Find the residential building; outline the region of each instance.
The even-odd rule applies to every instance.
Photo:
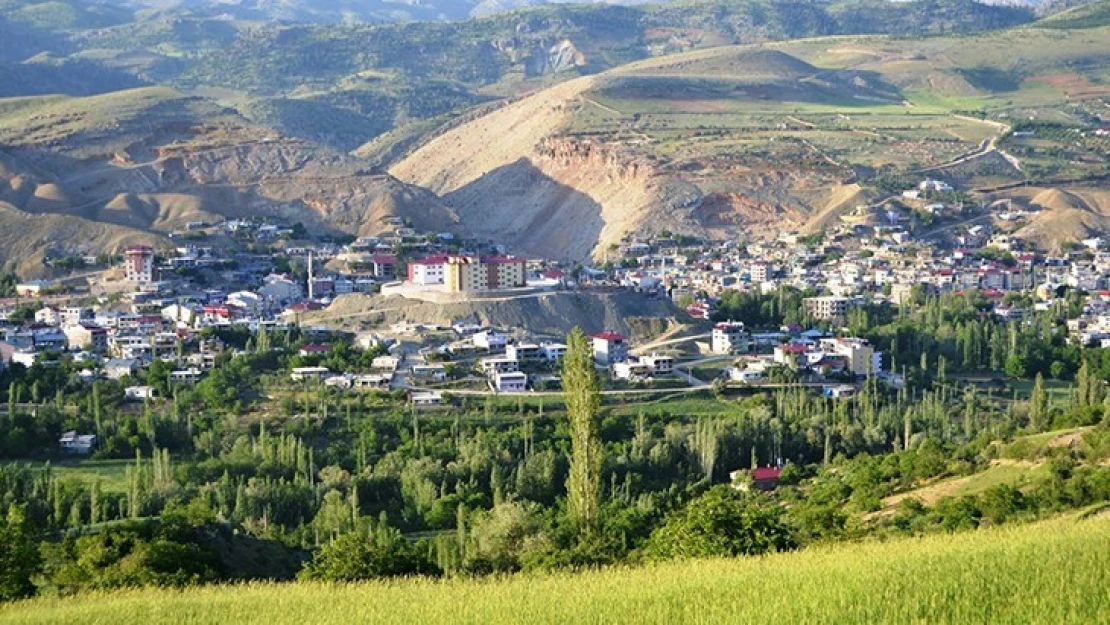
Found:
[[[152,283],[155,279],[154,250],[147,246],[133,246],[124,251],[124,263],[125,279],[130,282],[141,283]]]
[[[809,297],[803,299],[803,304],[807,313],[815,319],[822,320],[830,320],[846,317],[851,301],[848,297],[826,296],[821,297]]]
[[[641,357],[639,360],[650,368],[653,375],[668,375],[674,372],[675,359],[671,356],[656,354],[649,354],[651,355]]]
[[[604,331],[591,336],[595,362],[604,365],[609,365],[627,360],[629,355],[629,345],[628,338],[614,331]]]
[[[498,372],[493,375],[490,382],[491,387],[495,392],[502,393],[508,393],[525,392],[527,384],[527,374],[517,371],[509,371],[507,372]]]
[[[749,352],[751,348],[751,334],[747,331],[743,322],[735,321],[725,321],[715,325],[711,334],[711,352],[719,354],[736,354]]]
[[[76,351],[81,350],[96,352],[101,352],[107,350],[108,346],[108,334],[106,329],[95,326],[89,325],[74,325],[65,328],[68,349]]]
[[[474,334],[472,340],[475,347],[486,349],[491,351],[505,348],[508,341],[507,335],[489,330]]]
[[[70,453],[85,454],[90,453],[95,446],[97,441],[97,436],[93,434],[80,435],[75,431],[67,431],[57,440],[62,451]]]
[[[452,256],[447,259],[444,268],[444,282],[446,290],[450,292],[481,291],[526,287],[526,263],[524,259],[508,256],[475,257],[471,256]]]
[[[555,362],[562,358],[566,353],[567,347],[565,344],[549,342],[541,343],[540,348],[544,358],[549,362]]]
[[[445,278],[445,266],[449,257],[445,255],[432,256],[409,263],[408,268],[408,281],[414,284],[422,286],[443,285]]]
[[[848,370],[857,375],[871,375],[882,371],[882,353],[875,350],[866,339],[858,338],[829,338],[821,340],[821,347],[826,351],[844,356],[847,360]]]
[[[506,357],[523,362],[539,360],[542,356],[542,349],[540,345],[528,343],[519,343],[506,346]]]
[[[480,365],[483,373],[490,375],[496,373],[502,373],[519,371],[519,362],[517,359],[508,357],[493,357],[480,360]]]
[[[446,380],[446,370],[443,364],[424,364],[422,365],[413,365],[410,371],[413,378],[419,380],[438,382]]]

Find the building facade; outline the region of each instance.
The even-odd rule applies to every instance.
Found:
[[[134,246],[127,249],[124,254],[124,261],[125,279],[130,282],[143,283],[153,282],[155,278],[154,257],[154,250],[147,246]]]

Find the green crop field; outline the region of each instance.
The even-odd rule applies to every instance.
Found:
[[[430,581],[419,579],[350,585],[264,584],[172,590],[138,590],[29,601],[0,608],[0,621],[14,625],[74,623],[155,624],[161,623],[302,625],[318,623],[803,623],[1104,623],[1110,609],[1110,522],[1103,513],[1087,520],[1061,519],[1041,523],[957,534],[820,548],[760,558],[678,562],[625,569],[479,580]]]

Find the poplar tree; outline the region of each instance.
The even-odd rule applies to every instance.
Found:
[[[583,534],[590,535],[596,530],[599,516],[600,480],[602,453],[597,421],[600,405],[600,381],[594,366],[592,349],[589,341],[580,328],[575,327],[568,336],[567,349],[562,372],[565,400],[571,439],[571,456],[567,484],[569,511],[572,520]]]

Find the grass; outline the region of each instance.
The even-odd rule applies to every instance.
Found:
[[[1044,382],[1044,387],[1050,405],[1059,406],[1067,406],[1071,399],[1071,395],[1073,384],[1069,382],[1065,381],[1046,379]],[[1028,400],[1031,396],[1035,381],[1024,379],[1008,381],[1013,390],[1017,391],[1019,399]]]
[[[88,484],[99,481],[103,492],[125,493],[127,489],[125,474],[126,467],[134,464],[134,460],[77,460],[51,464],[52,471],[59,479],[66,480],[79,481]]]
[[[366,622],[371,623],[747,623],[1104,623],[1110,608],[1110,521],[1104,513],[1083,521],[1071,518],[950,535],[826,547],[760,558],[663,563],[636,568],[477,580],[400,580],[351,585],[263,584],[171,590],[133,590],[65,598],[46,598],[0,607],[0,621],[11,625],[93,623],[154,625],[185,622],[197,624],[264,623],[268,625]]]

